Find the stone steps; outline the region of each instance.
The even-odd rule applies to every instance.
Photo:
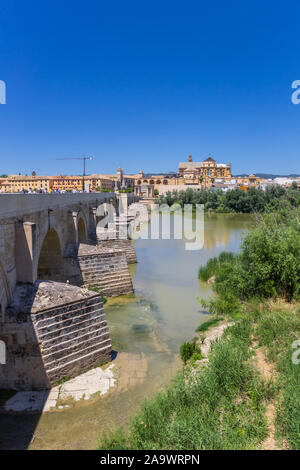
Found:
[[[79,356],[83,354],[86,349],[90,349],[97,345],[104,343],[110,342],[110,339],[107,327],[106,330],[100,334],[101,330],[96,333],[98,334],[89,335],[87,344],[86,338],[76,344],[69,344],[64,348],[60,347],[57,351],[43,351],[43,359],[44,363],[47,367],[58,362],[56,360],[60,360],[62,364],[71,359]]]
[[[40,333],[45,332],[57,331],[59,325],[66,327],[72,324],[73,325],[83,320],[88,318],[92,320],[94,316],[98,316],[100,310],[100,314],[104,314],[102,307],[102,304],[98,303],[99,304],[92,308],[88,307],[85,308],[84,313],[81,314],[82,308],[78,308],[67,314],[60,315],[53,311],[53,315],[49,318],[42,320],[38,320],[34,319],[34,322]]]
[[[104,249],[112,249],[116,252],[122,252],[125,254],[128,264],[130,264],[137,263],[137,259],[136,255],[135,250],[130,240],[126,239],[115,239],[113,240],[98,240],[98,246],[99,246]]]
[[[92,283],[88,284],[92,287],[96,287],[99,288],[103,295],[107,297],[112,297],[124,294],[130,294],[133,292],[132,283],[128,282],[124,282],[114,283],[111,282],[107,285],[102,285],[97,282],[98,283]]]
[[[104,273],[104,275],[102,275],[102,273],[94,272],[90,272],[86,273],[83,277],[84,282],[88,284],[88,281],[98,281],[104,283],[108,283],[114,280],[130,279],[130,275],[127,269],[123,271],[124,272],[120,271],[120,273]]]
[[[132,293],[133,291],[133,287],[131,277],[128,268],[127,260],[125,255],[121,250],[115,251],[113,248],[108,251],[102,250],[102,247],[96,246],[98,247],[89,247],[88,251],[83,249],[82,250],[82,254],[78,256],[82,279],[84,286],[89,287],[97,287],[104,295],[108,297]]]
[[[64,308],[62,312],[61,306],[57,307],[58,308],[45,309],[39,312],[33,314],[33,318],[36,325],[44,326],[50,322],[53,323],[53,320],[57,318],[59,322],[70,318],[73,314],[77,316],[77,312],[80,307],[80,302],[76,302],[72,303],[64,304]],[[94,296],[89,296],[84,302],[86,311],[91,311],[96,308],[102,307],[102,302],[96,294],[92,295]],[[51,316],[49,316],[49,311],[51,311]]]
[[[77,332],[73,332],[72,337],[68,334],[64,335],[60,335],[60,341],[47,340],[43,340],[43,352],[51,351],[53,352],[68,345],[72,341],[76,338],[76,340],[80,340],[89,335],[94,335],[94,331],[98,331],[93,324],[88,326],[80,328]],[[108,332],[105,319],[99,325],[100,329],[105,327]]]
[[[101,362],[106,357],[108,362],[110,356],[107,355],[107,350],[111,351],[111,344],[106,344],[104,345],[100,345],[100,347],[91,352],[87,353],[80,358],[74,358],[68,361],[63,364],[56,365],[55,367],[49,368],[47,372],[49,379],[52,384],[58,380],[58,377],[64,377],[68,375],[71,377],[78,375],[79,370],[81,374],[82,370],[79,363],[93,364]]]
[[[57,325],[53,325],[50,330],[46,329],[39,329],[39,337],[43,342],[50,341],[54,341],[55,339],[60,340],[61,337],[67,335],[71,332],[78,330],[76,329],[87,328],[89,325],[92,329],[95,323],[103,320],[105,317],[104,313],[102,314],[91,317],[87,315],[81,315],[76,322],[72,322],[67,324],[58,323]]]
[[[32,316],[33,322],[37,335],[40,349],[45,370],[51,384],[66,376],[73,376],[81,372],[85,369],[93,365],[94,361],[103,362],[108,362],[111,358],[111,343],[109,331],[102,303],[102,299],[99,294],[92,294],[83,300],[38,312]]]

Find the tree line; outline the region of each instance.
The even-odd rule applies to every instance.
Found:
[[[273,212],[282,208],[291,208],[300,206],[300,192],[297,188],[297,183],[293,183],[287,190],[279,185],[273,185],[263,190],[259,188],[249,188],[247,192],[240,189],[229,190],[225,192],[221,190],[207,190],[203,189],[199,191],[190,188],[179,191],[175,190],[167,192],[164,196],[160,196],[156,202],[160,204],[166,204],[170,206],[176,203],[180,204],[182,207],[186,204],[191,204],[195,207],[196,204],[203,204],[206,211],[212,211],[222,213],[254,213]]]

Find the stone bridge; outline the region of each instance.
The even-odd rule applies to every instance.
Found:
[[[79,193],[75,194],[0,194],[0,339],[6,348],[6,364],[0,364],[0,388],[7,388],[28,390],[48,388],[54,383],[66,377],[73,376],[97,363],[110,361],[111,348],[110,337],[103,307],[103,297],[131,293],[133,289],[127,262],[137,262],[130,240],[97,240],[97,206],[113,204],[119,216],[118,208],[137,201],[137,197],[131,194],[99,193]]]

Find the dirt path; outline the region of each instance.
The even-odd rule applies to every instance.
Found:
[[[275,438],[275,421],[276,413],[274,401],[270,400],[266,407],[265,415],[268,425],[268,435],[262,443],[262,450],[282,450],[277,446]],[[267,361],[262,347],[258,347],[258,343],[254,340],[253,345],[255,351],[256,365],[258,371],[265,381],[271,380],[275,374],[273,366],[269,363]]]

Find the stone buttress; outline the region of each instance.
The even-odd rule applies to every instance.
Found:
[[[78,259],[83,285],[89,288],[96,288],[99,292],[105,296],[110,297],[126,294],[131,294],[133,291],[133,286],[128,267],[128,263],[124,251],[120,249],[117,250],[113,247],[98,245],[79,244]]]
[[[96,364],[102,364],[111,360],[111,343],[109,331],[102,303],[102,297],[94,292],[67,284],[51,281],[38,281],[32,286],[24,284],[17,286],[12,304],[7,308],[1,336],[5,339],[7,356],[6,364],[1,366],[0,375],[0,388],[10,388],[20,390],[33,390],[49,388],[59,380],[75,376]]]

